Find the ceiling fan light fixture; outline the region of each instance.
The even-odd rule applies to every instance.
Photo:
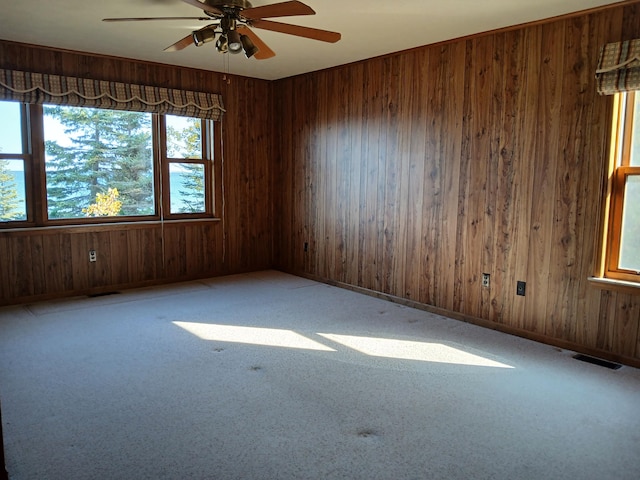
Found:
[[[254,44],[252,40],[246,35],[240,35],[240,39],[244,53],[247,58],[251,58],[254,54],[258,52],[259,50]]]
[[[221,34],[216,42],[216,49],[221,53],[226,53],[228,50],[228,41],[227,37],[223,34]]]
[[[193,45],[198,47],[215,40],[215,46],[218,52],[237,54],[243,51],[247,58],[253,57],[259,60],[263,60],[274,57],[275,53],[250,28],[257,28],[325,42],[334,43],[341,39],[340,33],[292,24],[268,20],[272,18],[305,15],[315,15],[315,10],[298,0],[291,0],[254,7],[249,0],[180,0],[204,11],[205,17],[146,17],[124,18],[103,18],[105,22],[125,21],[188,20],[208,21],[212,23],[198,30],[191,31],[183,38],[165,48],[164,52],[175,52]]]
[[[215,29],[208,27],[206,27],[201,30],[193,31],[192,35],[195,46],[199,47],[204,44],[213,41],[215,38]]]
[[[237,31],[232,30],[227,33],[228,45],[228,49],[229,53],[234,54],[239,54],[243,49],[243,45],[240,36]]]

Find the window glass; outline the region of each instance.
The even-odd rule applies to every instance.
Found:
[[[155,214],[153,168],[152,114],[146,113],[117,111],[79,107],[44,106],[45,163],[48,217],[52,219],[78,218],[90,216],[128,216],[151,215]]]
[[[183,213],[202,213],[206,211],[205,194],[205,168],[203,164],[197,163],[185,163],[171,162],[169,166],[170,178],[170,210],[172,214]]]
[[[166,136],[167,142],[166,149],[168,158],[198,159],[202,158],[201,129],[201,119],[168,115],[166,117]]]
[[[0,222],[13,221],[23,221],[27,219],[26,203],[25,198],[25,178],[24,161],[21,159],[12,160],[4,159],[0,159]]]
[[[0,103],[0,153],[5,154],[23,154],[22,132],[21,111],[21,104],[16,102],[8,102],[4,101]]]
[[[621,238],[619,262],[619,267],[627,270],[640,271],[640,207],[640,175],[627,177],[624,198],[624,206],[621,231]]]

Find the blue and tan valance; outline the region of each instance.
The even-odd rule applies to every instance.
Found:
[[[602,95],[609,95],[617,93],[636,90],[640,90],[640,39],[607,44],[601,48],[596,74],[597,90]]]
[[[221,96],[217,94],[156,87],[44,74],[0,69],[0,100],[12,100],[27,103],[77,106],[167,114],[219,120],[224,110]]]

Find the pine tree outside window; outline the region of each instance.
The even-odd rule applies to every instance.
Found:
[[[77,107],[44,106],[44,123],[46,182],[48,219],[82,218],[92,211],[105,212],[102,216],[142,216],[155,214],[154,194],[152,114]],[[119,209],[96,209],[97,202],[115,188],[118,193]]]

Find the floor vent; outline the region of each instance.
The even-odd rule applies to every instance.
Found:
[[[577,354],[572,357],[575,359],[596,365],[608,368],[614,370],[616,370],[622,367],[622,365],[604,360],[597,358],[581,354]]]
[[[90,298],[101,297],[106,296],[119,294],[121,292],[115,291],[110,291],[112,292],[107,292],[92,294],[86,295]]]

